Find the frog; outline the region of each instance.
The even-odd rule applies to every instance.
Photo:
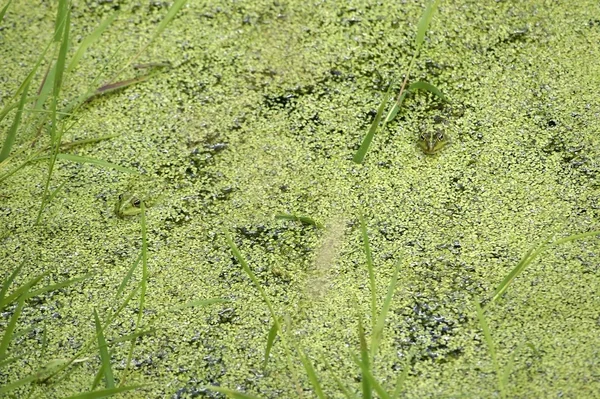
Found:
[[[431,131],[421,134],[418,141],[418,145],[426,155],[435,155],[450,142],[442,130],[436,129],[435,131]]]
[[[130,216],[134,216],[141,213],[141,204],[144,203],[145,207],[149,208],[156,204],[163,195],[157,195],[150,192],[145,195],[138,195],[131,191],[127,191],[119,195],[114,207],[114,212],[117,217],[121,219]]]

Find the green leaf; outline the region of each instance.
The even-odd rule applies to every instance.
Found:
[[[8,324],[5,329],[4,334],[0,343],[0,359],[4,359],[6,356],[6,352],[11,341],[13,337],[13,332],[16,326],[16,324],[21,313],[24,305],[25,298],[27,291],[25,291],[19,300],[16,308]]]
[[[26,102],[32,75],[30,74],[25,81],[25,85],[23,89],[17,110],[13,121],[2,146],[2,148],[0,151],[0,162],[4,161],[10,154],[13,145],[16,139],[17,132],[20,124],[23,112],[24,106]],[[37,69],[37,64],[35,69],[33,70]]]
[[[436,1],[431,1],[427,3],[425,11],[424,11],[418,24],[418,28],[415,43],[416,43],[417,53],[421,46],[423,41],[429,25],[434,13],[438,6],[439,0],[434,0]]]
[[[304,367],[310,382],[318,398],[325,399],[325,396],[323,392],[317,377],[316,373],[312,364],[308,358],[305,354],[300,348],[295,348],[297,349],[302,363]]]
[[[382,113],[386,106],[391,92],[392,85],[390,84],[384,97],[379,107],[375,118],[373,121],[367,134],[364,138],[358,150],[354,156],[353,161],[358,164],[362,164],[373,139],[375,133],[378,127],[381,120]]]
[[[448,98],[436,87],[433,85],[427,82],[423,81],[418,81],[409,85],[408,90],[408,91],[423,90],[427,91],[435,95],[444,101],[449,102]]]
[[[2,22],[5,14],[8,8],[12,1],[13,0],[9,0],[5,6],[4,6],[0,12],[0,23]]]
[[[372,344],[371,348],[372,358],[374,358],[376,354],[379,345],[382,339],[383,335],[383,331],[385,326],[385,322],[391,303],[396,287],[399,268],[399,263],[397,263],[391,280],[389,284],[388,289],[385,300],[372,336]]]
[[[87,49],[93,44],[98,41],[102,34],[106,29],[114,20],[118,16],[119,12],[117,11],[105,20],[91,33],[83,40],[72,58],[67,68],[67,73],[70,73],[78,64],[81,58]]]
[[[99,353],[100,353],[101,362],[105,380],[106,388],[115,388],[115,383],[110,361],[110,356],[108,352],[107,344],[104,336],[102,327],[96,310],[94,308],[94,318],[97,336]]]
[[[277,335],[279,324],[274,321],[272,326],[269,331],[268,336],[263,365],[263,373],[265,373],[268,361],[273,344],[277,336]]]

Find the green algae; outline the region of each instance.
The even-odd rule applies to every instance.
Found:
[[[405,99],[405,108],[376,141],[364,165],[352,165],[351,158],[381,99],[385,79],[409,62],[415,25],[423,8],[417,3],[400,5],[359,2],[347,7],[321,3],[317,9],[301,3],[201,4],[190,2],[142,62],[170,61],[174,67],[141,84],[86,104],[78,113],[78,125],[65,136],[68,141],[118,133],[114,139],[72,149],[74,155],[87,156],[142,171],[166,194],[160,205],[147,209],[148,281],[144,318],[180,302],[224,296],[233,302],[161,316],[156,333],[139,338],[128,383],[150,384],[126,397],[201,396],[203,386],[219,384],[263,397],[294,397],[282,347],[274,342],[267,376],[260,372],[271,323],[249,281],[233,262],[221,230],[228,229],[275,306],[290,316],[296,338],[319,372],[323,366],[320,355],[336,367],[332,373],[357,393],[359,371],[347,350],[359,348],[352,297],[367,316],[371,301],[357,212],[364,209],[381,303],[396,262],[400,259],[400,277],[372,374],[389,390],[414,350],[402,392],[406,397],[494,397],[498,381],[476,319],[473,299],[489,296],[532,245],[559,224],[565,234],[598,229],[600,143],[597,128],[598,43],[600,29],[589,17],[599,6],[592,2],[572,4],[442,2],[425,41],[426,52],[415,70],[463,107],[462,115],[424,95]],[[73,353],[94,332],[93,307],[104,310],[142,248],[139,218],[120,219],[112,212],[119,195],[127,190],[132,177],[91,165],[58,163],[54,187],[67,182],[47,208],[39,227],[32,227],[46,170],[31,164],[0,185],[0,248],[3,277],[24,261],[23,281],[48,270],[47,284],[94,271],[80,286],[45,296],[23,309],[19,328],[35,328],[17,342],[34,356],[42,334],[34,327],[43,319],[49,339],[47,357]],[[598,241],[592,239],[556,246],[528,266],[486,315],[502,366],[522,343],[528,343],[516,354],[509,386],[509,397],[593,397],[598,395]],[[1,25],[0,38],[2,91],[0,101],[3,107],[34,64],[55,12],[45,3],[32,10],[12,3]],[[103,45],[90,49],[64,90],[74,92],[105,66],[114,73],[140,46],[168,11],[159,4],[123,6]],[[436,159],[426,158],[416,147],[419,125],[436,119],[454,140]],[[112,3],[90,2],[73,7],[71,33],[84,36],[114,12]],[[101,359],[82,363],[58,386],[36,387],[48,397],[64,397],[89,387]],[[342,220],[332,254],[320,257],[327,233],[308,226],[273,218],[273,214],[292,211],[326,223]],[[108,342],[131,333],[138,310],[131,307],[104,331]],[[29,360],[9,370],[1,384],[36,371]],[[130,347],[114,344],[114,376],[118,378]],[[339,393],[335,379],[318,375],[328,397]],[[307,290],[307,280],[325,274],[319,297]],[[104,65],[121,46],[114,65]],[[4,329],[11,314],[1,320]]]

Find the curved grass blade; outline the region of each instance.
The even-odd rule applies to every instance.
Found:
[[[439,0],[435,0],[427,3],[425,11],[424,11],[418,24],[418,28],[417,33],[415,40],[415,44],[418,51],[422,44],[432,18],[434,13],[438,6]]]
[[[383,337],[383,331],[385,326],[385,322],[391,303],[396,287],[399,268],[399,263],[397,263],[391,280],[389,284],[387,294],[375,328],[372,335],[371,350],[371,355],[374,360],[375,356],[379,345]]]
[[[2,287],[0,290],[0,310],[2,310],[6,304],[4,302],[4,298],[7,292],[9,287],[12,283],[22,268],[23,267],[23,263],[21,263],[10,275],[7,279],[3,281]]]
[[[409,91],[403,91],[402,93],[392,108],[388,113],[385,120],[385,123],[387,123],[394,120],[399,111],[404,100],[408,92]]]
[[[9,0],[5,6],[4,6],[0,12],[0,23],[2,22],[5,14],[8,8],[12,1],[13,0]]]
[[[265,349],[265,353],[263,365],[263,374],[265,373],[271,349],[275,340],[277,336],[279,323],[277,323],[273,322],[273,324],[269,331],[267,339],[267,344]]]
[[[97,41],[106,29],[115,19],[118,16],[119,12],[117,11],[105,20],[89,35],[82,41],[76,52],[72,58],[66,70],[67,73],[69,73],[76,68],[81,58],[87,49],[89,47]]]
[[[352,352],[353,357],[361,369],[362,373],[362,381],[363,399],[371,399],[372,395],[372,387],[369,378],[367,378],[368,371],[370,367],[369,356],[369,351],[366,343],[366,339],[362,323],[362,319],[363,318],[359,317],[358,324],[358,333],[359,337],[360,347],[361,361],[358,360]]]
[[[107,345],[103,332],[103,331],[96,309],[94,309],[94,318],[98,343],[98,347],[100,355],[103,372],[105,380],[106,388],[115,388],[115,383],[111,365],[110,362],[110,356],[108,352]]]
[[[29,89],[30,82],[33,75],[30,74],[27,78],[21,96],[13,122],[8,132],[0,151],[0,162],[4,161],[9,155],[11,151],[13,145],[16,139],[17,131],[21,122],[24,106],[26,102]]]
[[[431,93],[435,95],[444,101],[449,102],[449,100],[438,88],[431,84],[427,82],[423,81],[418,81],[413,83],[408,86],[408,91],[423,90]]]
[[[296,348],[300,357],[302,363],[304,367],[310,382],[314,389],[315,393],[319,399],[324,399],[326,398],[323,392],[318,379],[316,373],[312,364],[302,349]]]
[[[381,120],[382,113],[386,106],[391,92],[392,84],[390,84],[384,97],[379,107],[375,118],[373,121],[367,134],[364,138],[358,150],[353,157],[353,161],[358,164],[362,164],[373,139],[375,133],[378,127]]]
[[[13,337],[13,332],[16,326],[16,324],[24,306],[25,298],[27,291],[25,291],[18,301],[16,309],[11,317],[9,322],[5,329],[4,334],[0,343],[0,359],[6,358],[6,352],[11,341]]]

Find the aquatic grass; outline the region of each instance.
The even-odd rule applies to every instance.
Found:
[[[426,82],[420,81],[414,83],[408,86],[408,90],[405,90],[409,78],[415,61],[419,53],[433,15],[439,4],[439,0],[426,2],[426,7],[419,21],[415,38],[415,50],[409,64],[397,98],[394,104],[383,121],[382,131],[386,124],[394,119],[400,109],[402,103],[406,96],[407,92],[418,90],[424,90],[430,92],[444,100],[448,99],[433,85]],[[386,107],[389,100],[390,91],[394,84],[393,80],[389,85],[386,93],[379,107],[376,115],[370,127],[359,148],[353,157],[353,161],[358,164],[362,164],[381,121],[382,114]]]
[[[492,339],[490,330],[484,315],[484,312],[481,307],[478,301],[476,301],[475,304],[477,312],[477,317],[484,336],[484,340],[487,346],[490,355],[497,379],[498,385],[502,399],[506,397],[506,389],[502,375],[501,369],[499,364],[494,344]]]
[[[5,14],[8,8],[12,1],[13,0],[8,0],[4,7],[0,10],[0,23],[2,22]]]
[[[110,356],[108,352],[107,345],[99,318],[96,309],[94,309],[94,319],[96,330],[96,335],[98,342],[98,347],[100,354],[101,363],[101,367],[105,380],[106,388],[115,388],[115,382],[110,361]]]
[[[243,270],[250,279],[259,293],[264,303],[266,304],[273,322],[274,327],[271,327],[270,331],[275,329],[275,332],[282,332],[281,324],[272,304],[260,283],[250,268],[236,245],[233,241],[229,233],[226,230],[225,235],[226,241],[232,252],[235,258],[241,266]],[[301,393],[300,388],[299,381],[294,368],[291,362],[291,352],[289,348],[285,334],[281,333],[280,336],[286,354],[286,358],[290,372],[292,373],[292,377],[298,393]],[[263,364],[266,364],[267,360],[266,358]]]
[[[531,247],[512,270],[505,277],[495,290],[490,302],[484,307],[484,310],[493,303],[498,301],[501,296],[506,292],[510,284],[523,272],[525,268],[533,262],[546,248],[585,238],[596,236],[600,237],[600,230],[596,230],[588,232],[572,235],[557,240],[553,242],[551,241],[554,235],[554,233],[541,240],[538,244]]]

